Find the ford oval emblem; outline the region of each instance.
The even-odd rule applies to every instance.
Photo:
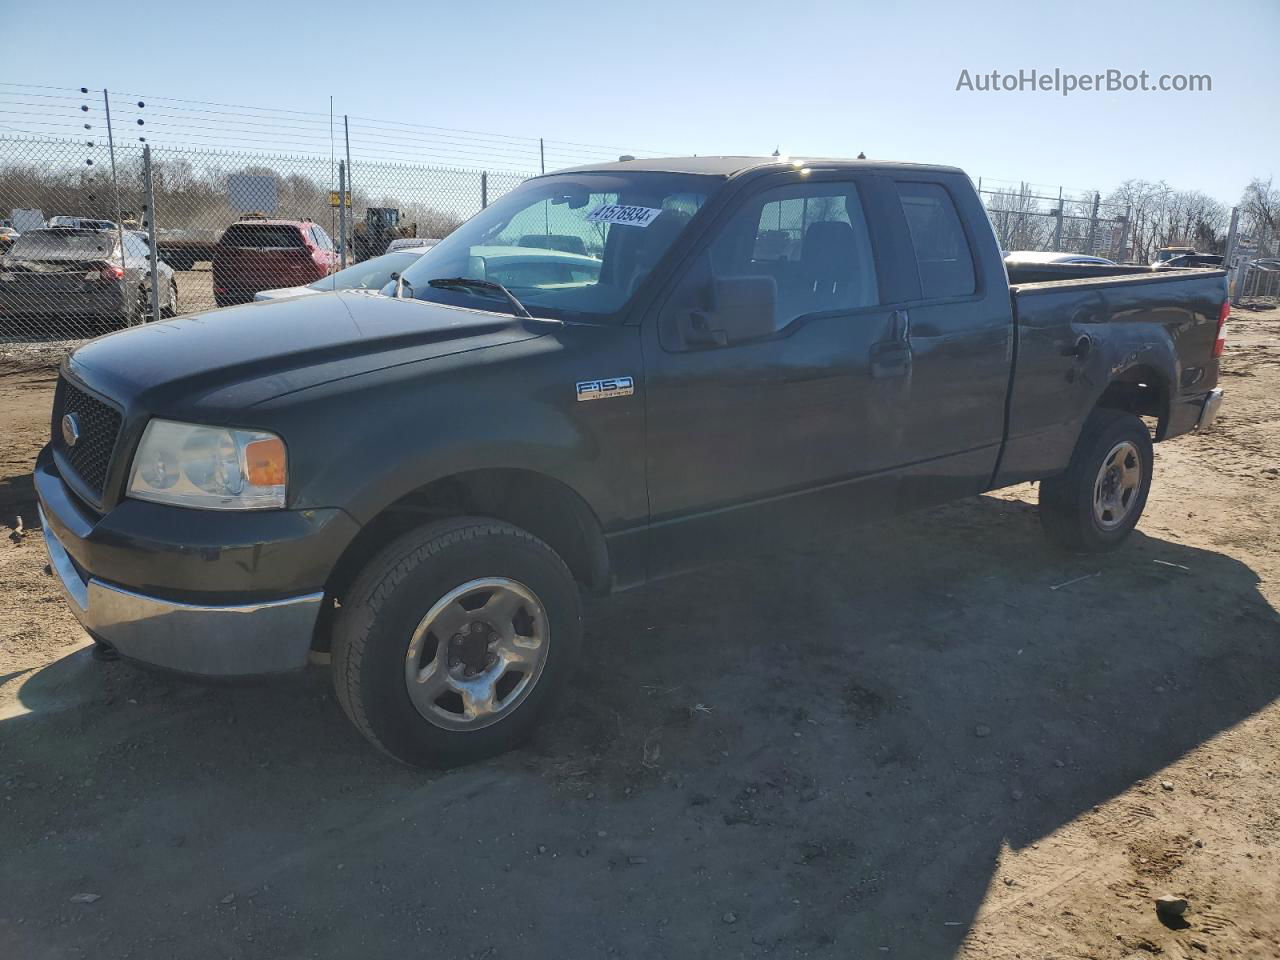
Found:
[[[68,413],[61,419],[61,429],[63,440],[68,448],[74,447],[80,438],[80,429],[78,421],[74,413]]]

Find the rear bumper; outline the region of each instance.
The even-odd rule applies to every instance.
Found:
[[[118,283],[103,284],[103,289],[91,291],[56,291],[20,290],[15,283],[0,283],[0,316],[53,317],[96,316],[104,317],[119,316],[123,313],[124,300]]]
[[[206,676],[233,676],[278,673],[306,666],[313,631],[323,599],[322,591],[273,601],[234,605],[203,605],[178,602],[138,593],[80,573],[39,509],[51,568],[73,613],[92,637],[108,642],[124,657],[181,672]]]
[[[1206,393],[1187,397],[1173,404],[1169,417],[1167,426],[1158,439],[1166,440],[1195,431],[1204,431],[1209,429],[1217,418],[1223,399],[1223,391],[1219,388],[1214,388]]]
[[[1220,409],[1223,397],[1223,390],[1214,388],[1206,397],[1202,406],[1200,416],[1196,425],[1197,431],[1204,431],[1210,429],[1216,420]]]

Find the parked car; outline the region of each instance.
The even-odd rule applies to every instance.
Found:
[[[317,224],[308,220],[277,220],[249,216],[229,226],[215,248],[212,267],[215,302],[219,307],[252,301],[256,293],[262,290],[310,284],[330,274],[337,268],[338,255],[330,236]]]
[[[590,256],[561,252],[555,249],[526,246],[494,245],[479,245],[471,248],[469,267],[482,272],[485,278],[518,290],[547,289],[577,285],[594,285],[599,281],[602,260]],[[393,293],[389,286],[382,292]]]
[[[583,641],[580,590],[608,594],[705,563],[908,510],[1038,479],[1041,523],[1050,539],[1076,553],[1116,549],[1138,524],[1152,483],[1153,444],[1211,425],[1223,399],[1217,386],[1227,310],[1225,273],[1056,264],[1068,281],[1024,282],[1020,267],[1006,268],[974,184],[957,168],[880,162],[699,157],[603,164],[533,178],[495,201],[409,266],[393,297],[334,293],[186,317],[82,345],[63,365],[54,401],[54,432],[33,473],[50,561],[71,607],[104,652],[198,675],[247,675],[301,668],[315,652],[331,655],[336,696],[353,723],[379,748],[410,764],[454,764],[504,750],[528,735],[572,673]],[[546,252],[519,245],[552,208],[558,233],[581,236],[600,265],[567,282],[545,283]],[[760,242],[768,231],[785,231],[788,243]],[[514,251],[501,267],[485,251]]]
[[[397,238],[391,240],[387,248],[387,253],[409,249],[425,249],[435,245],[440,240],[433,238]]]
[[[0,226],[0,255],[6,253],[20,235],[18,231],[9,226]]]
[[[364,290],[379,291],[393,280],[392,274],[401,272],[417,260],[424,252],[420,247],[386,254],[350,266],[310,284],[260,291],[254,295],[254,301],[263,301],[310,295],[337,290]]]
[[[1115,265],[1115,261],[1097,256],[1071,253],[1038,251],[1009,251],[1004,254],[1005,262],[1011,262],[1029,264],[1040,264],[1053,263]]]
[[[80,216],[57,215],[48,219],[47,227],[59,227],[92,230],[117,230],[117,224],[110,220],[78,217]]]
[[[24,232],[0,260],[0,317],[17,315],[53,318],[85,318],[113,328],[140,323],[150,318],[151,269],[147,244],[137,233],[125,231],[121,248],[121,233],[114,225],[108,229],[53,227]],[[176,314],[177,292],[171,268],[159,262],[157,284],[164,317]]]
[[[1223,255],[1188,253],[1190,254],[1182,254],[1154,263],[1151,267],[1156,270],[1195,268],[1202,268],[1217,269],[1222,267],[1224,260]]]

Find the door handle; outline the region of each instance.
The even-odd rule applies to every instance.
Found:
[[[909,341],[910,331],[910,320],[908,312],[904,309],[899,309],[892,312],[890,316],[890,322],[889,341],[898,342],[905,344]]]

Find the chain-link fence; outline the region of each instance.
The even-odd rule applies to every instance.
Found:
[[[384,254],[387,249],[440,238],[493,199],[522,182],[524,174],[370,162],[347,170],[345,161],[338,162],[337,179],[347,190],[330,189],[335,173],[329,157],[256,154],[130,144],[111,146],[93,141],[0,137],[0,210],[6,216],[0,250],[0,336],[9,339],[76,339],[165,316],[251,300],[263,290],[309,285],[339,269]]]
[[[114,148],[89,132],[85,140],[58,137],[0,136],[0,267],[0,341],[76,340],[162,316],[193,312],[254,299],[269,290],[307,285],[347,266],[362,263],[392,248],[440,239],[469,216],[531,175],[510,167],[513,157],[497,158],[491,170],[358,159],[352,166],[335,156],[257,152],[116,141]],[[1124,261],[1139,255],[1135,234],[1144,229],[1129,209],[1100,195],[978,179],[976,184],[1003,250],[1075,252]],[[1262,263],[1247,279],[1250,295],[1275,296],[1275,236],[1262,236],[1248,253]],[[358,282],[380,285],[381,274],[373,271]],[[546,224],[547,244],[556,231]],[[1142,233],[1143,251],[1152,240]]]
[[[1098,192],[1068,192],[1059,187],[1054,193],[1027,183],[1005,184],[979,180],[977,186],[1002,249],[1009,251],[1051,251],[1096,256],[1120,262],[1131,259],[1133,253],[1129,231],[1129,209],[1125,206],[1105,201]]]

